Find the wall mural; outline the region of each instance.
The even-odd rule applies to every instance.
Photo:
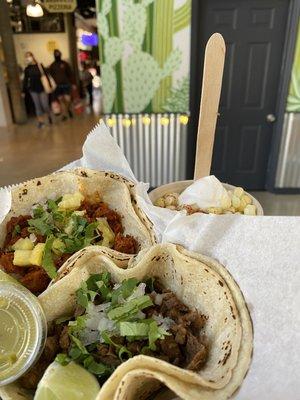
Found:
[[[191,0],[97,0],[97,22],[100,39],[100,55],[103,96],[104,113],[177,112],[187,112],[189,108],[190,41]]]
[[[298,33],[295,51],[293,66],[291,75],[291,79],[288,98],[287,101],[287,106],[286,111],[291,112],[300,113],[300,22],[298,28]]]

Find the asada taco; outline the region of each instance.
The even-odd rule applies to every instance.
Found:
[[[36,390],[36,397],[45,387],[45,378],[51,369],[75,363],[79,364],[97,378],[101,387],[96,400],[125,399],[145,399],[163,383],[182,399],[227,399],[241,385],[251,362],[253,335],[250,316],[243,296],[238,286],[225,268],[212,259],[171,244],[155,245],[130,261],[130,268],[122,269],[115,265],[113,256],[104,255],[99,248],[94,250],[94,255],[85,262],[80,259],[69,265],[67,273],[39,296],[49,324],[48,336],[44,353],[34,367],[16,383],[0,389],[0,395],[6,400],[15,393],[22,393],[25,399]]]
[[[137,204],[135,184],[115,173],[80,168],[73,171],[60,172],[44,177],[31,180],[12,190],[12,208],[0,226],[0,268],[17,278],[26,287],[35,294],[41,293],[56,276],[58,270],[72,255],[90,245],[101,245],[132,256],[155,242],[151,224]]]

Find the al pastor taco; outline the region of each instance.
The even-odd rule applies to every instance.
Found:
[[[134,183],[115,173],[101,172],[85,169],[78,169],[74,171],[56,173],[42,178],[37,178],[20,185],[12,191],[12,207],[0,228],[0,268],[15,277],[32,292],[37,294],[45,290],[51,280],[57,276],[57,270],[75,253],[90,245],[99,245],[108,247],[131,256],[156,242],[151,225],[137,203]]]
[[[33,393],[39,394],[44,388],[44,381],[50,370],[60,365],[78,364],[96,377],[101,387],[96,400],[121,399],[145,399],[162,383],[184,399],[226,399],[239,387],[249,367],[252,351],[252,327],[250,317],[242,293],[226,269],[210,258],[190,252],[171,244],[155,245],[130,261],[130,268],[122,269],[116,266],[113,259],[94,249],[94,255],[85,262],[76,260],[63,277],[51,285],[39,298],[49,324],[48,336],[44,352],[34,367],[15,384],[2,388],[0,394],[4,400],[9,399],[8,393],[23,393],[25,399]]]

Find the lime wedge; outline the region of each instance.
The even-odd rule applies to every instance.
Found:
[[[79,365],[73,362],[65,366],[60,365],[56,362],[50,364],[38,385],[34,398],[34,400],[94,400],[96,397],[100,389],[100,385],[94,375],[89,372]]]

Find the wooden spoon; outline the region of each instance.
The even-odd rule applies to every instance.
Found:
[[[216,125],[218,114],[218,110],[221,91],[225,56],[225,43],[221,34],[216,33],[211,36],[206,45],[204,63],[202,87],[197,137],[196,154],[194,173],[194,180],[210,175],[212,157]]]

